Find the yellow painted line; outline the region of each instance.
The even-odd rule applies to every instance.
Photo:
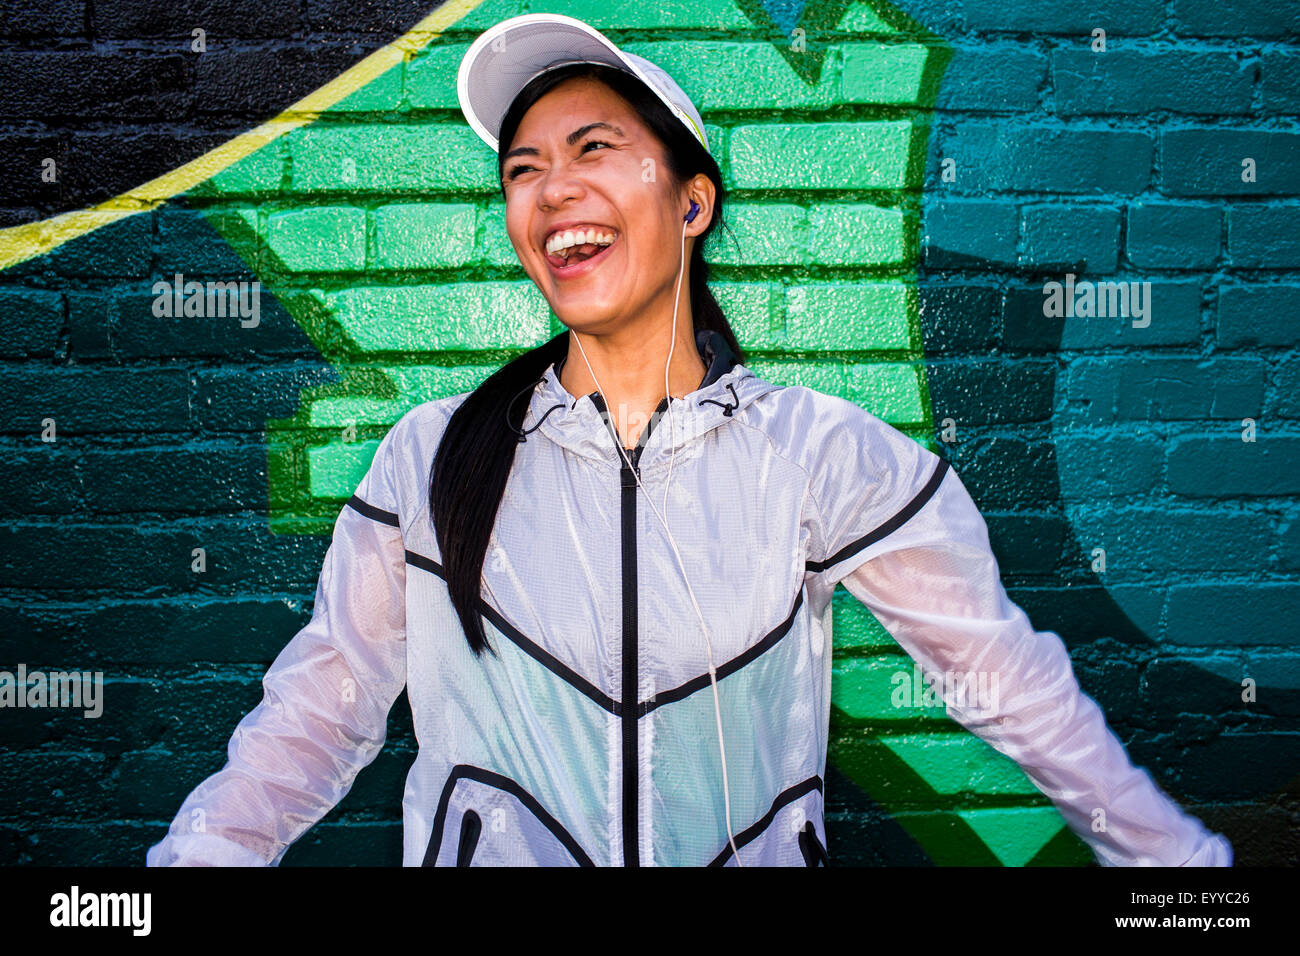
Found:
[[[449,0],[400,37],[370,55],[263,124],[232,139],[176,169],[92,207],[64,213],[39,221],[0,230],[0,270],[47,253],[64,243],[126,217],[149,210],[190,189],[294,129],[315,121],[319,115],[405,59],[409,60],[445,30],[476,9],[484,0]]]

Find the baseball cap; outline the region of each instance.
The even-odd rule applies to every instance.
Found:
[[[502,119],[519,92],[535,77],[552,68],[575,63],[598,63],[628,72],[642,81],[682,122],[707,151],[709,147],[702,118],[688,96],[664,70],[643,57],[624,52],[594,28],[580,20],[560,14],[525,14],[501,21],[476,38],[461,61],[457,81],[458,100],[469,125],[497,153]]]

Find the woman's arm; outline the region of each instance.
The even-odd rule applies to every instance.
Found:
[[[996,698],[949,702],[947,714],[996,749],[1014,759],[1104,865],[1232,865],[1232,845],[1180,809],[1143,770],[1134,766],[1095,702],[1079,689],[1064,642],[1054,632],[1037,632],[1004,590],[983,519],[954,470],[919,443],[850,402],[808,391],[809,407],[797,416],[801,446],[816,450],[808,462],[809,490],[816,514],[807,568],[829,586],[840,582],[871,611],[926,674],[950,672],[977,687],[981,671],[990,691],[996,674]]]
[[[1024,611],[1009,600],[1001,581],[983,518],[955,472],[925,452],[911,460],[928,471],[929,489],[919,484],[912,514],[857,555],[869,558],[841,580],[847,590],[866,605],[926,674],[950,672],[976,689],[983,673],[985,695],[946,709],[953,719],[1019,764],[1034,784],[1055,803],[1072,830],[1091,847],[1102,865],[1232,865],[1231,844],[1180,809],[1128,755],[1095,702],[1080,690],[1064,643],[1056,633],[1034,631]]]
[[[393,471],[395,426],[385,437],[366,476],[337,519],[319,580],[311,619],[281,651],[263,678],[264,700],[239,722],[229,743],[226,766],[202,782],[185,800],[164,839],[147,852],[147,865],[277,865],[287,848],[347,794],[358,771],[373,760],[385,741],[387,714],[406,681],[405,560]]]

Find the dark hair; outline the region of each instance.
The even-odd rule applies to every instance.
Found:
[[[568,354],[569,334],[567,330],[505,364],[468,395],[449,419],[431,468],[429,503],[449,593],[469,644],[476,656],[489,649],[479,612],[482,569],[490,536],[520,439],[520,431],[533,389],[548,367]],[[700,172],[708,177],[716,189],[712,220],[693,245],[689,265],[691,309],[695,331],[719,331],[742,363],[745,358],[730,326],[707,285],[709,270],[703,256],[704,242],[722,220],[723,188],[718,164],[672,112],[640,80],[626,72],[595,64],[573,64],[544,73],[530,82],[515,98],[504,118],[499,136],[498,173],[503,173],[502,155],[508,151],[518,126],[529,107],[559,83],[577,75],[597,78],[623,97],[664,145],[669,173],[679,187]]]

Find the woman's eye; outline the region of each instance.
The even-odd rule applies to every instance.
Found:
[[[508,170],[505,176],[505,181],[510,182],[518,176],[525,172],[534,170],[536,168],[529,165],[521,164],[515,166]],[[595,146],[602,146],[607,148],[611,148],[610,144],[606,142],[592,139],[584,143],[582,151],[584,153],[589,152],[588,147]]]

